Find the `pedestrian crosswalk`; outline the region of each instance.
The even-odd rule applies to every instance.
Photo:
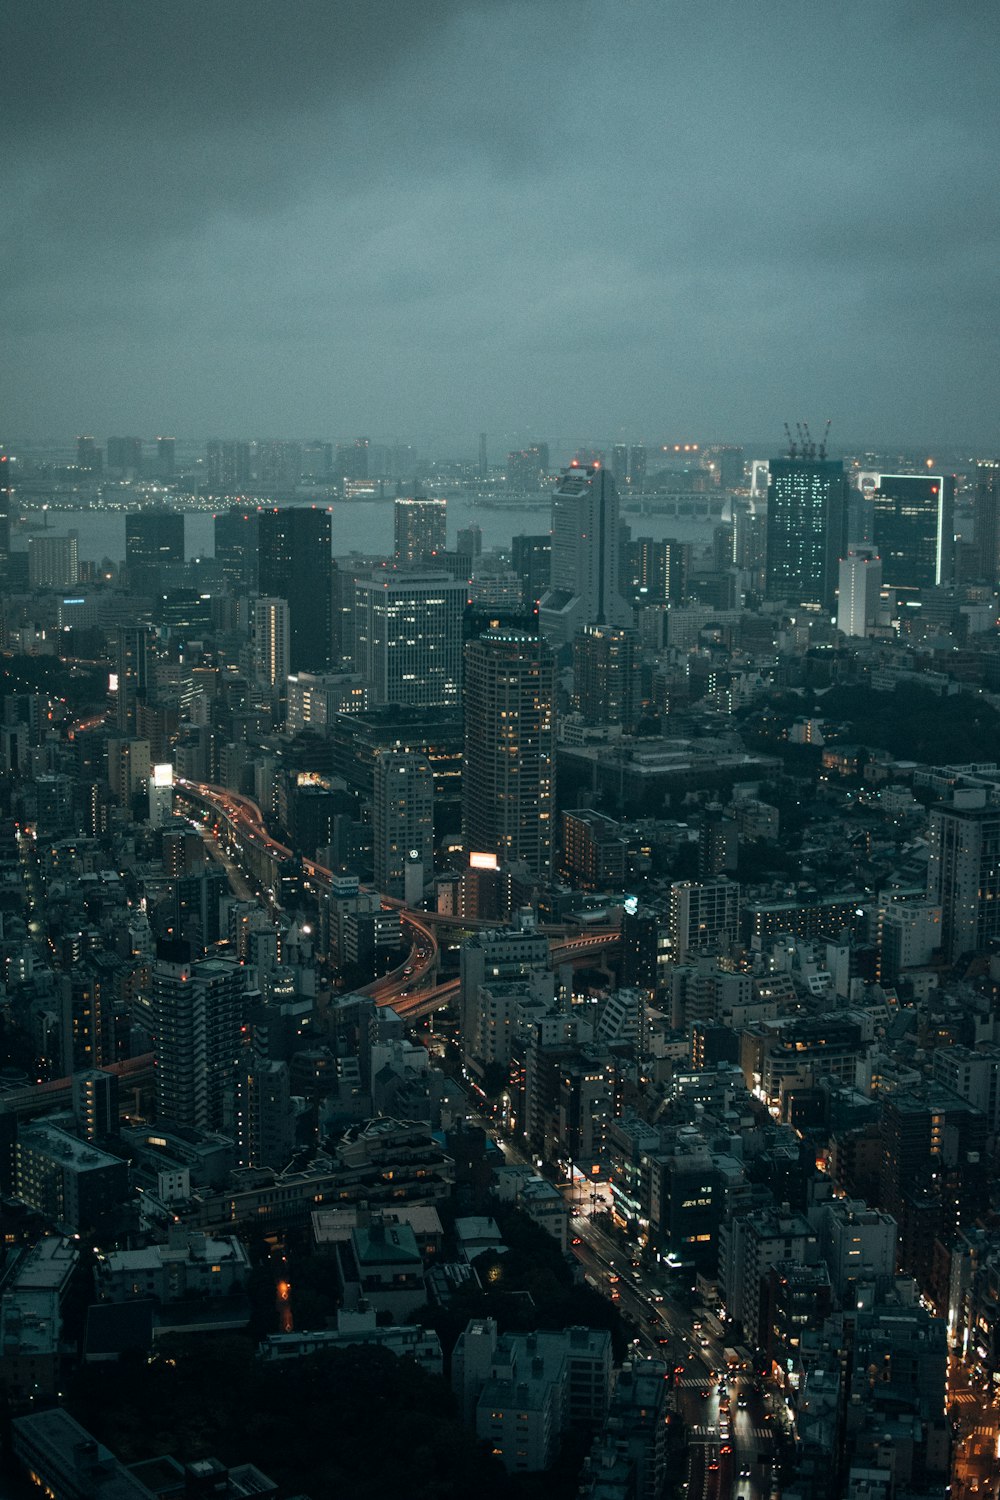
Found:
[[[971,1429],[972,1434],[980,1436],[992,1438],[996,1436],[996,1427],[988,1425],[978,1425]]]
[[[960,1404],[969,1404],[977,1402],[980,1398],[973,1392],[969,1391],[959,1391],[953,1394],[952,1399],[953,1403]]]
[[[708,1389],[707,1377],[679,1377],[676,1382],[677,1387],[681,1388],[698,1389]]]
[[[699,1438],[704,1440],[715,1439],[719,1437],[718,1427],[713,1424],[694,1424],[689,1429],[689,1435],[694,1438]],[[750,1434],[759,1441],[770,1439],[773,1435],[771,1429],[766,1426],[758,1426],[750,1429]],[[740,1435],[745,1436],[745,1432]]]

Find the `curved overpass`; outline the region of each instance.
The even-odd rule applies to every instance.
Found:
[[[384,909],[396,909],[411,938],[410,954],[404,963],[356,992],[373,997],[379,1005],[391,1005],[403,1015],[417,1019],[448,1004],[458,989],[457,979],[420,992],[418,987],[437,963],[439,947],[434,928],[491,929],[498,925],[492,920],[471,920],[449,914],[421,912],[407,907],[402,899],[378,895]],[[237,850],[248,856],[255,875],[264,861],[271,878],[257,877],[274,888],[279,864],[299,858],[292,849],[269,835],[260,807],[250,798],[217,785],[178,779],[184,795],[204,805],[225,822]],[[615,946],[621,937],[618,929],[611,926],[580,931],[578,927],[562,924],[540,929],[551,937],[551,963],[575,962]],[[319,886],[330,888],[334,872],[314,860],[301,859],[302,868]],[[361,888],[375,895],[368,886]]]

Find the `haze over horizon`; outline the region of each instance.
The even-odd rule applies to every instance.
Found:
[[[26,438],[77,431],[196,434],[429,434],[467,449],[475,433],[640,441],[689,434],[698,441],[780,439],[782,420],[833,418],[832,450],[865,444],[998,448],[995,390],[1000,334],[1000,209],[994,187],[1000,144],[992,60],[999,30],[996,8],[976,1],[955,11],[918,0],[824,8],[774,4],[482,0],[173,4],[15,0],[7,25],[3,436]]]

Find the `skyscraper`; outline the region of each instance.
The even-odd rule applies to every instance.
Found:
[[[175,438],[168,436],[158,436],[156,440],[157,448],[157,473],[159,478],[164,481],[170,481],[174,478],[175,470]]]
[[[462,630],[466,596],[466,584],[442,573],[414,571],[382,574],[356,580],[354,592],[354,666],[365,679],[371,707],[393,704],[423,707],[460,705],[462,668]]]
[[[29,538],[28,549],[28,571],[30,587],[59,589],[75,587],[79,580],[78,549],[78,533],[74,531],[65,536],[34,535]]]
[[[512,538],[512,568],[521,580],[523,608],[530,613],[536,612],[541,597],[548,587],[551,570],[551,536],[547,533],[539,535],[517,535]]]
[[[572,465],[564,471],[552,495],[552,542],[550,586],[540,601],[540,626],[547,640],[557,646],[568,644],[585,624],[601,624],[620,627],[633,625],[632,608],[619,592],[619,514],[617,488],[611,472],[597,463],[586,466]]]
[[[329,666],[331,650],[331,523],[329,510],[312,507],[294,507],[260,512],[259,518],[259,588],[262,596],[287,600],[289,607],[290,671],[323,671]]]
[[[831,606],[837,585],[839,559],[846,547],[846,483],[842,461],[812,456],[812,450],[800,456],[794,446],[787,456],[771,459],[768,491],[766,589],[768,599],[798,605]]]
[[[157,1117],[191,1128],[221,1130],[226,1120],[228,1098],[235,1087],[235,1068],[240,1048],[246,969],[234,959],[208,959],[193,963],[176,955],[157,959],[152,972],[152,1012],[157,1095]]]
[[[396,499],[394,506],[394,552],[397,563],[425,565],[446,549],[446,525],[447,503],[445,499],[431,499],[421,496]]]
[[[184,512],[165,510],[147,510],[126,514],[126,565],[131,577],[135,577],[145,569],[158,569],[166,564],[182,564],[184,560]]]
[[[257,597],[253,603],[253,636],[255,673],[260,684],[270,689],[275,696],[285,697],[290,669],[290,638],[289,605],[286,599],[270,597]]]
[[[137,437],[108,437],[106,446],[107,462],[107,470],[112,477],[123,478],[139,478],[142,472],[142,439]]]
[[[217,439],[209,439],[206,449],[206,469],[209,492],[213,494],[238,494],[247,490],[252,478],[252,450],[249,441],[221,441]]]
[[[634,631],[599,625],[587,625],[573,640],[573,672],[574,706],[588,724],[633,726],[639,717],[641,695],[638,642]]]
[[[837,626],[840,631],[851,637],[864,637],[876,620],[882,581],[881,561],[876,549],[858,545],[851,548],[839,564],[839,576]]]
[[[382,895],[417,900],[433,874],[433,775],[430,763],[424,755],[411,752],[384,750],[377,755],[374,765],[373,849],[375,887]],[[407,890],[407,884],[419,886],[417,891]]]
[[[948,958],[953,962],[963,953],[980,952],[1000,937],[1000,806],[988,804],[983,788],[955,788],[951,803],[932,807],[930,814],[927,896],[942,909],[942,945]]]
[[[215,557],[230,587],[245,586],[253,590],[257,587],[259,556],[259,527],[257,510],[241,506],[231,506],[228,510],[214,515]]]
[[[138,704],[148,698],[151,682],[151,632],[144,627],[122,627],[117,629],[116,676],[116,720],[118,729],[123,736],[134,736],[137,731]]]
[[[948,585],[953,581],[954,517],[955,479],[950,475],[922,473],[912,474],[880,475],[878,486],[872,496],[874,507],[873,538],[882,560],[884,586],[897,589],[917,591]]]
[[[467,644],[465,668],[465,748],[463,772],[463,829],[467,852],[493,854],[505,862],[523,861],[533,876],[545,880],[551,871],[555,814],[555,662],[550,648],[539,638],[520,631],[494,630]]]
[[[977,554],[979,575],[982,580],[994,586],[1000,576],[1000,464],[994,462],[978,464],[976,479],[974,517],[974,537]]]
[[[103,466],[103,451],[97,446],[93,436],[77,436],[77,466],[81,471],[91,474],[101,474]]]

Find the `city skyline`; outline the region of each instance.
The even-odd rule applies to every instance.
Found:
[[[7,272],[3,315],[8,344],[5,435],[27,438],[57,431],[426,431],[445,444],[489,428],[511,434],[605,430],[612,440],[694,430],[746,439],[773,430],[773,412],[834,414],[842,441],[994,445],[998,216],[981,191],[997,152],[997,104],[988,69],[998,22],[993,8],[973,3],[956,15],[922,3],[838,6],[836,14],[796,6],[491,4],[254,5],[251,14],[222,0],[211,7],[90,7],[85,28],[68,5],[16,6],[8,35]]]

